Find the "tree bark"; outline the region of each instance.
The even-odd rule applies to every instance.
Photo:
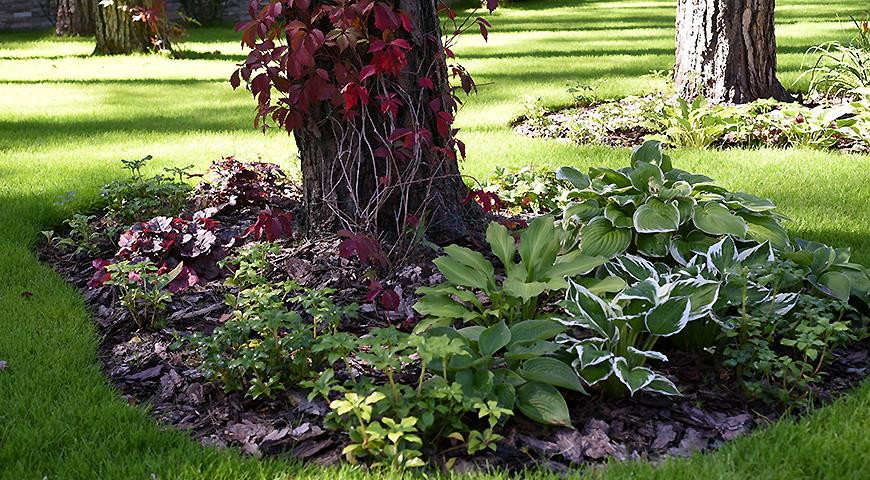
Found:
[[[58,0],[57,7],[56,34],[59,36],[70,36],[93,35],[95,32],[95,20],[97,4],[98,0]]]
[[[468,234],[469,220],[478,210],[463,201],[469,192],[460,175],[456,156],[450,156],[432,147],[446,147],[447,139],[438,135],[435,118],[430,110],[418,107],[450,92],[445,59],[442,53],[440,25],[434,0],[397,0],[400,8],[409,14],[413,24],[413,33],[409,39],[414,45],[407,58],[408,62],[400,80],[401,90],[407,93],[406,108],[402,108],[392,127],[414,129],[425,128],[434,134],[431,142],[416,149],[414,159],[406,160],[392,156],[382,157],[375,153],[384,143],[385,132],[394,131],[372,102],[358,120],[346,121],[326,103],[317,111],[312,111],[304,126],[293,132],[300,152],[304,195],[309,234],[343,228],[370,234],[380,234],[391,231],[400,232],[416,219],[426,224],[428,237],[437,243],[454,241]],[[434,92],[421,88],[416,80],[424,76],[430,78],[435,86]]]
[[[142,22],[134,22],[132,13],[130,9],[138,7],[149,8],[153,6],[150,0],[116,0],[111,4],[104,6],[97,6],[95,18],[96,54],[120,54],[143,53],[148,52],[154,49],[152,41],[153,34],[147,25]],[[162,44],[161,49],[170,49],[171,45],[165,35],[159,35]]]
[[[774,29],[774,0],[678,0],[676,27],[676,61],[674,77],[677,94],[688,101],[701,94],[713,103],[746,103],[760,98],[791,99],[776,77],[776,45]]]

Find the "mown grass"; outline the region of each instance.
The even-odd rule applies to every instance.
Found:
[[[363,478],[365,473],[348,467],[326,470],[289,464],[285,459],[244,459],[234,451],[202,448],[183,434],[157,426],[141,408],[129,406],[107,384],[95,354],[98,340],[80,295],[34,257],[34,248],[41,233],[95,198],[101,185],[122,175],[118,159],[154,155],[153,171],[165,166],[195,164],[199,169],[226,153],[278,162],[292,168],[297,159],[293,141],[277,132],[264,135],[250,128],[253,104],[246,92],[233,92],[225,81],[243,53],[231,28],[194,29],[184,46],[188,58],[176,60],[155,56],[92,58],[92,39],[57,40],[45,32],[0,34],[0,359],[8,361],[8,369],[0,372],[0,479],[195,479]],[[459,51],[480,84],[480,95],[469,99],[458,118],[470,155],[463,167],[469,175],[484,177],[496,166],[623,165],[628,152],[518,137],[505,125],[518,111],[519,97],[532,94],[553,105],[568,103],[567,81],[591,83],[601,98],[660,90],[666,85],[648,72],[669,69],[673,62],[673,5],[665,1],[517,1],[492,17],[494,26],[488,45],[474,37],[465,38]],[[794,234],[853,248],[855,259],[870,264],[870,158],[817,150],[672,151],[677,166],[712,176],[725,185],[774,199],[793,220],[789,228]],[[784,422],[733,443],[715,453],[655,466],[647,463],[618,464],[584,473],[601,478],[869,478],[866,432],[870,429],[870,385],[800,422]],[[777,7],[780,77],[790,88],[807,59],[802,54],[813,43],[847,37],[843,29],[849,15],[860,15],[867,6],[865,0],[813,1],[783,0]],[[72,203],[58,202],[69,192],[77,192]]]

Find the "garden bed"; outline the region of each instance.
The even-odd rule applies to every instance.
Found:
[[[41,249],[41,258],[82,290],[101,335],[99,354],[109,379],[131,403],[147,405],[157,421],[186,431],[205,445],[236,446],[251,455],[283,454],[322,464],[338,462],[349,436],[324,423],[331,406],[299,385],[288,385],[285,390],[254,399],[242,391],[227,391],[203,370],[201,353],[191,339],[211,334],[235,319],[224,297],[240,294],[228,279],[225,265],[210,277],[200,258],[198,277],[174,277],[188,282],[170,297],[153,328],[139,328],[129,309],[120,303],[118,287],[94,281],[105,275],[103,262],[93,263],[94,257],[113,257],[117,249],[110,243],[97,241],[89,253],[59,248],[51,241]],[[831,351],[820,380],[810,386],[811,399],[797,405],[748,398],[733,369],[724,367],[720,358],[705,351],[687,352],[670,343],[663,343],[671,360],[656,372],[673,382],[683,395],[673,397],[643,390],[626,399],[611,399],[592,389],[591,395],[565,392],[571,420],[569,427],[543,426],[518,414],[508,423],[498,425],[497,449],[467,456],[460,441],[439,450],[422,445],[422,454],[434,464],[464,470],[487,466],[521,469],[532,463],[561,472],[573,465],[617,459],[657,459],[711,449],[788,414],[798,415],[841,395],[866,377],[870,344],[864,340]],[[346,235],[305,240],[285,230],[281,218],[289,218],[298,204],[298,189],[257,186],[270,194],[256,196],[256,202],[228,201],[208,188],[197,190],[178,218],[190,220],[181,229],[196,238],[221,239],[221,248],[197,242],[202,257],[231,257],[241,244],[253,242],[257,236],[276,237],[264,276],[269,285],[292,280],[305,290],[327,292],[343,307],[353,302],[362,304],[353,320],[342,318],[335,328],[362,338],[377,328],[392,326],[409,333],[422,318],[413,308],[417,287],[437,285],[444,280],[433,260],[439,253],[421,246],[373,282],[360,249],[349,255],[346,240],[360,241]],[[387,381],[355,353],[349,353],[344,367],[335,367],[339,375],[370,374],[377,382]],[[411,384],[421,373],[413,355],[401,377]],[[104,211],[87,220],[95,228],[112,223],[111,215]],[[202,209],[209,210],[207,234],[193,228]],[[518,213],[529,204],[524,196],[516,201],[514,214],[528,218],[533,215]],[[306,310],[295,304],[287,306],[305,316]],[[488,259],[495,259],[480,244]],[[188,242],[181,236],[172,241]]]

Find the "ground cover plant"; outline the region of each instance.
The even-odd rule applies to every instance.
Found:
[[[222,85],[236,55],[234,36],[214,30],[192,31],[190,45],[204,56],[175,63],[121,59],[114,63],[77,57],[91,52],[91,42],[43,40],[41,35],[4,38],[4,72],[5,119],[3,142],[12,178],[4,186],[3,233],[5,304],[14,321],[3,341],[4,413],[13,425],[26,418],[27,428],[9,428],[4,434],[3,458],[11,478],[28,477],[34,471],[90,478],[97,467],[106,476],[171,476],[181,478],[271,478],[288,468],[281,461],[246,462],[225,451],[202,450],[179,435],[159,431],[138,411],[117,400],[103,384],[93,360],[94,343],[87,318],[76,295],[38,267],[26,246],[40,239],[39,231],[58,226],[71,211],[94,198],[102,185],[123,175],[111,167],[120,158],[138,158],[147,152],[178,166],[195,163],[202,172],[210,160],[232,151],[292,164],[293,145],[275,135],[268,137],[286,153],[265,152],[256,134],[248,133],[246,102],[224,92]],[[509,167],[533,163],[546,173],[566,163],[582,168],[602,164],[624,166],[626,155],[598,148],[551,145],[537,140],[518,138],[501,125],[522,94],[532,92],[550,102],[565,102],[564,83],[578,74],[592,75],[586,56],[596,54],[595,73],[608,79],[597,88],[600,95],[625,95],[659,88],[655,80],[643,76],[650,69],[669,69],[668,43],[672,41],[670,5],[582,5],[536,5],[503,11],[501,39],[490,37],[499,51],[519,56],[540,49],[522,68],[482,51],[468,65],[492,95],[470,100],[459,120],[467,141],[480,145],[464,168],[483,179],[491,169],[487,162],[500,162]],[[729,188],[776,199],[781,211],[793,218],[789,231],[830,244],[854,246],[854,257],[866,263],[866,226],[855,209],[867,195],[860,174],[867,162],[863,157],[846,159],[801,149],[792,152],[764,150],[757,152],[674,152],[680,167],[719,179]],[[852,475],[864,466],[839,453],[861,444],[865,390],[801,422],[784,422],[759,435],[725,447],[721,454],[670,463],[658,469],[644,463],[616,465],[597,476],[640,475],[666,478],[673,475],[717,477],[759,475],[771,478],[818,473]],[[836,14],[846,17],[862,5],[849,4],[792,6],[785,2],[778,12],[781,66],[788,80],[796,77],[806,47],[837,34]],[[144,93],[155,93],[181,99],[157,113]],[[23,107],[26,98],[53,102],[50,117]],[[622,34],[626,28],[644,27],[650,35],[641,43]],[[191,93],[202,92],[222,105],[203,106]],[[321,468],[293,468],[294,475],[318,477]],[[331,476],[357,478],[361,472],[329,469]],[[796,23],[809,12],[815,16],[812,23]],[[618,30],[577,30],[578,26],[614,28]],[[71,202],[62,200],[71,189],[79,192]],[[15,366],[26,363],[35,367],[26,374]],[[67,81],[72,79],[99,80],[99,84]],[[54,414],[39,415],[42,404]],[[631,17],[642,8],[644,21]],[[53,448],[63,442],[76,450]],[[123,105],[123,116],[109,107]],[[103,438],[99,446],[86,438]],[[51,368],[59,364],[70,365],[69,369]],[[566,22],[552,21],[556,13]],[[623,55],[643,51],[637,58]],[[741,176],[731,175],[736,164]],[[216,115],[203,115],[203,107]],[[566,42],[553,43],[554,35]],[[38,355],[29,346],[40,346]]]

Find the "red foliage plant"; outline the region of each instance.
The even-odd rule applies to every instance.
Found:
[[[291,196],[293,189],[293,185],[278,165],[262,162],[246,162],[240,161],[231,156],[227,156],[211,165],[205,180],[198,185],[196,195],[196,202],[201,208],[213,207],[221,210],[227,207],[244,206],[263,206]]]
[[[325,169],[344,172],[340,175],[351,188],[353,201],[341,203],[339,209],[351,203],[354,212],[335,212],[346,229],[378,235],[378,217],[384,206],[399,199],[405,205],[394,210],[394,224],[411,215],[422,218],[425,200],[408,199],[407,189],[422,178],[437,179],[443,169],[436,164],[445,160],[456,162],[456,149],[464,158],[465,148],[452,125],[460,101],[458,91],[469,93],[477,88],[467,70],[457,63],[451,47],[462,33],[475,25],[486,39],[490,23],[472,13],[466,19],[458,19],[455,11],[443,4],[438,8],[447,18],[438,29],[438,17],[422,22],[400,7],[405,0],[271,0],[261,8],[259,0],[252,0],[249,10],[251,19],[236,25],[250,54],[229,79],[235,89],[244,82],[258,103],[254,124],[264,129],[274,125],[298,134],[313,124],[331,131],[337,145],[336,164]],[[431,31],[415,31],[416,25],[434,25]],[[492,12],[498,1],[487,0],[487,8]],[[451,77],[459,83],[459,88],[449,87]],[[366,183],[372,174],[377,182]],[[441,38],[439,30],[448,29]]]
[[[278,209],[266,208],[261,211],[256,220],[247,230],[245,236],[253,235],[255,241],[259,241],[264,238],[267,242],[272,242],[279,239],[292,237],[292,214],[283,211]]]

